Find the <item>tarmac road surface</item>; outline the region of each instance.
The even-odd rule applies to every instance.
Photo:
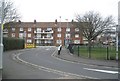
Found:
[[[97,66],[91,66],[87,64],[79,63],[80,64],[69,62],[66,61],[61,59],[61,60],[56,57],[54,57],[54,54],[57,54],[56,47],[36,47],[38,48],[30,49],[20,50],[14,51],[4,52],[3,59],[3,79],[118,79],[118,69],[114,68],[108,68]],[[61,55],[64,50],[62,48]]]

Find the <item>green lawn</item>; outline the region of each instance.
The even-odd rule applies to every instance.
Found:
[[[107,52],[107,48],[105,47],[92,47],[91,56],[92,59],[106,59]],[[78,52],[78,47],[76,47],[78,46],[74,47],[74,54],[77,54],[77,56],[79,51],[79,56],[84,57],[88,57],[88,47],[84,46],[81,47],[80,45],[79,50]],[[111,59],[115,59],[116,54],[116,50],[115,47],[109,47],[108,52],[110,60]]]

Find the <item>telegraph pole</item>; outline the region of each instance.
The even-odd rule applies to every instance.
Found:
[[[2,60],[3,48],[3,25],[4,15],[3,11],[4,13],[4,0],[2,0],[1,3],[2,4],[1,7],[1,21],[0,34],[0,69],[4,68],[2,66]]]

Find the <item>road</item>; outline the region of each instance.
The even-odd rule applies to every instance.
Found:
[[[114,68],[108,68],[101,66],[94,66],[86,64],[80,63],[79,64],[77,63],[70,62],[60,59],[59,59],[56,57],[54,57],[54,54],[57,54],[56,47],[39,47],[37,48],[29,49],[14,51],[9,52],[5,52],[3,56],[3,79],[118,79],[118,69]]]

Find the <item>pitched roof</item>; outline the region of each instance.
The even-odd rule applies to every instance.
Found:
[[[67,27],[67,22],[60,22],[62,23],[58,22],[57,21],[57,25],[55,25],[55,22],[35,22],[37,23],[31,22],[9,22],[11,23],[6,23],[7,27],[9,25],[11,27],[59,27],[59,26],[63,27]],[[72,23],[70,22],[68,22],[68,26],[71,27],[72,27]]]

